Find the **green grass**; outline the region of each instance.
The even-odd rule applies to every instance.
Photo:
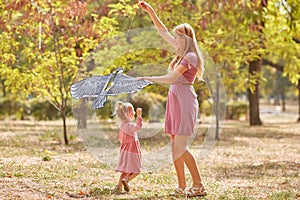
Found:
[[[278,191],[280,192],[275,192],[270,195],[269,198],[273,200],[281,200],[294,199],[295,197],[295,196],[292,191]]]
[[[177,186],[176,174],[171,162],[161,169],[150,172],[143,172],[130,183],[132,189],[130,193],[115,194],[113,190],[119,175],[114,169],[98,161],[88,153],[85,146],[80,143],[74,128],[68,127],[71,135],[70,145],[66,146],[63,142],[62,132],[58,126],[50,126],[46,122],[30,126],[18,124],[16,131],[11,121],[8,131],[8,125],[1,127],[0,138],[0,199],[70,199],[74,198],[93,199],[184,199],[186,198],[170,195]],[[245,123],[231,121],[225,124],[220,140],[210,154],[203,160],[197,158],[202,178],[208,192],[207,196],[199,199],[214,200],[252,200],[256,199],[277,200],[295,200],[299,194],[300,149],[299,145],[300,137],[300,124],[293,123],[277,124],[265,124],[261,127],[250,127]],[[199,142],[192,146],[192,151],[197,152]],[[191,177],[187,172],[187,182],[191,184]],[[199,141],[203,141],[203,136],[199,135]],[[154,145],[157,138],[149,144]]]

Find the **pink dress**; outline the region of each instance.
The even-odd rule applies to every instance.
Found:
[[[185,55],[180,64],[187,68],[183,75],[178,78],[175,83],[171,84],[169,89],[166,107],[165,122],[165,132],[169,134],[176,135],[180,135],[191,136],[194,132],[196,128],[196,123],[198,112],[198,103],[197,96],[192,85],[196,77],[197,71],[197,67],[194,67],[198,65],[197,57],[195,53],[190,52]]]
[[[142,166],[141,157],[141,153],[140,144],[138,138],[137,131],[141,130],[142,126],[143,126],[143,122],[141,117],[137,117],[136,123],[128,122],[122,123],[120,127],[119,134],[119,139],[121,144],[120,151],[119,162],[116,171],[120,172],[133,173],[139,173],[141,170]]]

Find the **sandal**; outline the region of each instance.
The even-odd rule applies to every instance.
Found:
[[[188,198],[193,197],[199,196],[203,196],[207,195],[207,193],[204,187],[202,186],[198,188],[197,187],[193,187],[189,189],[188,189],[186,193]]]
[[[186,193],[185,189],[179,188],[177,188],[173,191],[175,192],[170,193],[170,195],[175,196],[186,196]]]
[[[128,183],[126,179],[122,179],[122,183],[126,192],[129,192],[130,190]]]

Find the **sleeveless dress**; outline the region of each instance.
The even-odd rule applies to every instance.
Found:
[[[120,153],[118,166],[116,167],[116,171],[120,172],[133,173],[139,173],[141,170],[142,166],[141,153],[140,144],[138,138],[137,131],[141,130],[143,125],[142,117],[138,117],[136,121],[136,123],[129,122],[125,122],[121,124],[119,131],[119,140],[121,144],[120,149]]]
[[[191,136],[194,132],[196,128],[196,123],[198,112],[198,108],[199,106],[196,93],[195,92],[192,84],[193,84],[196,77],[198,63],[196,53],[188,52],[181,61],[180,64],[186,67],[187,69],[176,81],[176,82],[171,84],[169,89],[166,106],[165,123],[165,133],[174,135],[178,135]]]

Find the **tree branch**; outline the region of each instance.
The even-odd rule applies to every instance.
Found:
[[[300,39],[299,39],[295,37],[291,38],[294,39],[292,40],[299,44],[300,43]]]
[[[263,61],[262,65],[268,65],[272,67],[277,69],[277,71],[283,72],[284,67],[285,66],[277,63],[274,63],[271,61],[267,59],[263,59]]]

